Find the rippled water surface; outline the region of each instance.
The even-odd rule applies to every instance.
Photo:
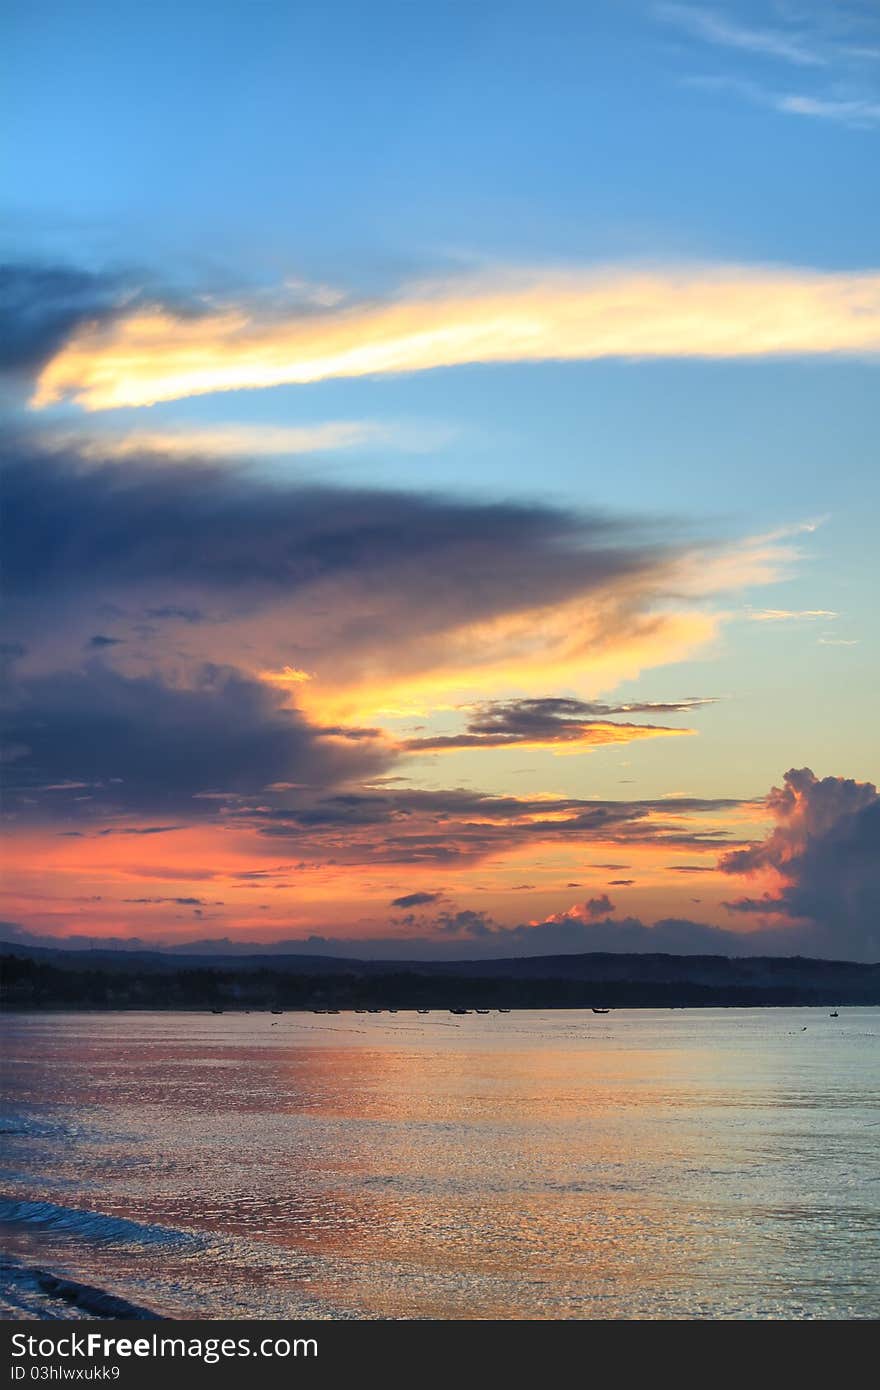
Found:
[[[4,1107],[0,1185],[5,1315],[77,1315],[70,1298],[50,1296],[40,1270],[169,1316],[464,1318],[873,1317],[880,1313],[880,1009],[813,1010],[618,1010],[605,1017],[574,1011],[473,1015],[156,1014],[15,1015],[2,1020]]]

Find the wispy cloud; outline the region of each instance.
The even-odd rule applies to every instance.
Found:
[[[86,456],[122,457],[151,453],[173,456],[257,457],[294,456],[351,449],[370,444],[393,445],[401,441],[393,426],[365,420],[319,422],[297,426],[279,426],[245,423],[229,423],[210,428],[178,426],[157,430],[135,429],[120,433],[103,432],[98,436],[82,438],[78,436],[57,436],[59,444],[72,443]]]
[[[406,287],[387,302],[331,307],[317,314],[266,315],[253,305],[234,304],[192,317],[158,305],[78,329],[41,371],[32,404],[39,407],[70,398],[88,410],[135,406],[208,393],[485,363],[612,358],[736,358],[828,354],[877,355],[880,351],[880,272],[833,273],[797,268],[730,265],[647,267],[608,266],[565,270],[523,269]]]
[[[551,748],[558,752],[581,752],[592,747],[631,742],[636,739],[692,734],[694,730],[642,723],[618,722],[608,717],[628,713],[664,714],[687,712],[713,701],[696,699],[672,703],[649,702],[623,705],[613,705],[556,697],[490,702],[477,707],[472,713],[463,732],[426,736],[408,740],[404,747],[411,752],[441,752],[467,748]]]
[[[714,10],[686,4],[664,3],[653,7],[656,17],[683,30],[693,36],[708,43],[764,56],[802,66],[823,66],[827,59],[796,33],[776,28],[756,28],[742,24],[727,15]]]
[[[855,127],[867,128],[880,122],[880,101],[860,99],[845,100],[829,98],[818,98],[806,95],[788,94],[777,97],[774,104],[780,112],[840,122]]]
[[[761,609],[757,610],[750,610],[747,614],[748,620],[758,622],[769,622],[773,623],[823,619],[830,620],[839,617],[837,613],[827,610],[795,610],[773,609]]]
[[[880,102],[869,98],[850,99],[824,98],[773,89],[750,80],[737,77],[713,75],[709,76],[690,76],[683,79],[685,85],[709,91],[728,91],[755,105],[767,107],[783,114],[820,119],[836,122],[854,129],[870,129],[880,123]]]
[[[870,130],[880,123],[880,98],[876,83],[876,66],[880,53],[880,14],[863,13],[845,5],[800,6],[780,24],[755,26],[729,6],[723,10],[687,4],[656,4],[653,16],[665,26],[673,26],[684,37],[696,42],[685,45],[686,61],[704,61],[708,49],[715,49],[720,71],[703,76],[683,75],[684,84],[709,91],[727,91],[752,104],[787,115],[832,122],[848,128]],[[794,66],[803,71],[795,91],[784,82],[780,68]]]

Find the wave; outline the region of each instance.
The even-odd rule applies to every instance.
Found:
[[[81,1316],[105,1319],[158,1319],[160,1315],[149,1309],[97,1287],[81,1283],[66,1276],[4,1260],[0,1264],[0,1306],[5,1305],[5,1316],[50,1319]]]
[[[81,1137],[82,1132],[79,1126],[72,1125],[39,1116],[24,1114],[4,1113],[0,1118],[0,1136],[11,1137],[65,1139]]]
[[[19,1200],[0,1198],[0,1223],[5,1224],[41,1228],[75,1236],[91,1242],[151,1245],[165,1245],[185,1243],[200,1243],[197,1237],[176,1229],[109,1216],[101,1213],[58,1205],[50,1202]]]

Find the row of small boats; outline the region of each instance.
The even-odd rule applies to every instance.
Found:
[[[482,1008],[471,1009],[463,1007],[454,1007],[447,1010],[451,1015],[462,1016],[474,1014],[481,1015],[489,1015],[493,1010]],[[374,1008],[356,1008],[354,1012],[361,1015],[368,1014],[376,1015],[381,1013],[396,1014],[400,1011],[395,1008]],[[325,1008],[320,1007],[310,1010],[314,1015],[338,1015],[341,1011],[337,1008]],[[598,1008],[594,1007],[591,1011],[595,1014],[605,1015],[611,1011],[607,1008]],[[429,1015],[432,1011],[428,1008],[417,1008],[416,1013],[420,1015]],[[511,1013],[511,1008],[497,1008],[494,1012],[501,1014],[507,1014]],[[283,1014],[284,1010],[280,1008],[272,1008],[269,1012],[274,1015]],[[223,1014],[225,1010],[221,1008],[212,1008],[211,1013],[217,1015]],[[836,1011],[830,1016],[837,1017]]]

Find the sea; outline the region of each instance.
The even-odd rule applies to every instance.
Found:
[[[798,1009],[527,1010],[490,1014],[193,1012],[17,1013],[3,1017],[0,1203],[0,1316],[7,1318],[129,1316],[173,1318],[441,1319],[867,1319],[880,1314],[880,1008]]]

